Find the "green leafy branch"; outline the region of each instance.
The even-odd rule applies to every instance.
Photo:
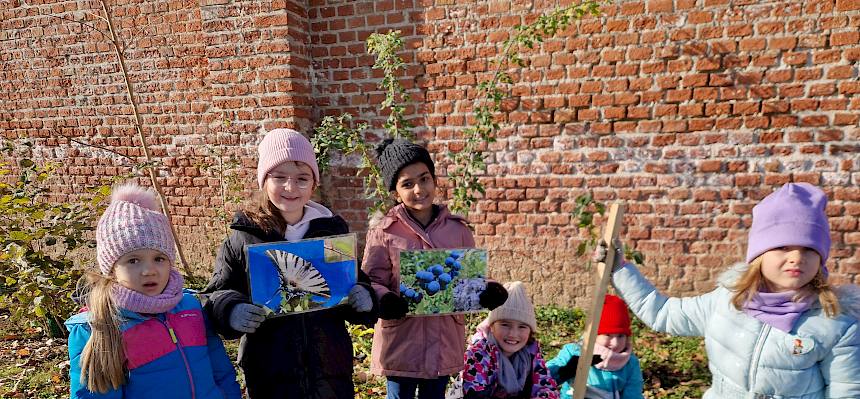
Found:
[[[586,229],[588,237],[577,246],[576,255],[581,256],[591,252],[598,245],[600,238],[600,228],[594,224],[594,219],[595,215],[604,216],[606,209],[606,205],[594,199],[590,193],[586,193],[575,198],[575,206],[571,216],[578,228]],[[637,264],[643,265],[645,260],[645,255],[642,253],[633,249],[625,244],[624,249],[625,258],[631,260]],[[590,255],[586,267],[590,269],[591,263]]]
[[[370,215],[378,211],[383,211],[388,205],[387,200],[387,189],[384,185],[381,176],[381,172],[372,155],[373,149],[363,137],[363,133],[369,126],[365,123],[360,123],[353,129],[352,124],[352,116],[346,112],[337,117],[327,116],[321,121],[320,126],[315,129],[316,133],[312,141],[321,172],[327,171],[330,167],[331,156],[334,151],[347,155],[356,154],[360,157],[359,174],[364,174],[363,178],[366,198],[375,200],[368,210]]]
[[[0,176],[15,177],[11,182],[5,178],[0,184],[0,248],[0,307],[10,313],[12,322],[21,325],[31,322],[42,323],[51,336],[65,336],[62,321],[72,313],[77,306],[72,295],[81,273],[79,268],[74,267],[73,256],[79,250],[95,248],[92,232],[96,221],[105,207],[103,200],[110,195],[110,186],[106,185],[87,189],[89,200],[58,203],[50,201],[52,180],[57,164],[48,163],[40,166],[27,157],[21,157],[15,166],[0,162]],[[2,151],[11,158],[13,153],[20,157],[21,152],[16,150],[11,143],[5,142]],[[22,146],[31,147],[33,143],[23,142]]]
[[[366,41],[368,52],[376,56],[376,60],[372,68],[383,71],[383,78],[378,88],[384,89],[386,94],[385,98],[380,105],[380,111],[389,110],[389,116],[383,127],[388,131],[388,136],[394,138],[402,137],[414,140],[411,130],[412,126],[404,117],[406,104],[410,101],[410,97],[400,83],[397,75],[405,64],[397,54],[404,46],[400,31],[390,31],[386,34],[372,33]]]
[[[356,155],[360,158],[357,174],[363,176],[366,198],[375,200],[368,210],[369,214],[385,210],[390,204],[388,190],[383,183],[380,170],[375,161],[374,148],[367,143],[363,133],[368,129],[368,123],[360,123],[353,128],[352,117],[348,112],[336,117],[326,115],[316,129],[312,142],[320,168],[324,171],[330,167],[331,158],[334,153],[339,153],[345,156]],[[396,53],[404,47],[400,31],[391,31],[385,34],[374,33],[369,36],[366,43],[369,53],[377,57],[372,69],[382,70],[383,78],[378,87],[386,92],[385,98],[379,105],[380,114],[388,111],[389,115],[384,125],[388,137],[413,139],[412,126],[405,118],[405,105],[410,99],[397,76],[405,64]]]
[[[448,152],[454,166],[450,179],[453,189],[453,196],[449,204],[453,211],[466,214],[477,201],[477,193],[485,194],[485,190],[478,177],[486,169],[485,152],[486,144],[492,143],[496,140],[495,136],[500,127],[495,116],[501,110],[502,102],[510,96],[510,87],[513,83],[513,78],[506,70],[514,66],[524,68],[527,64],[521,55],[523,49],[534,49],[535,45],[541,43],[546,39],[552,37],[586,15],[600,16],[599,1],[588,0],[580,4],[558,9],[548,14],[539,16],[535,22],[527,25],[519,25],[515,27],[516,34],[502,43],[503,52],[491,63],[497,67],[493,77],[478,84],[478,97],[483,99],[482,103],[474,108],[474,124],[464,130],[465,142],[463,148],[456,152]]]

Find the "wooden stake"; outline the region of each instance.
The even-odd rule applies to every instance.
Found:
[[[615,259],[615,240],[618,236],[622,224],[624,209],[622,204],[611,204],[609,218],[604,228],[603,239],[607,244],[607,250],[605,261],[597,264],[597,280],[583,337],[583,343],[577,367],[576,375],[573,387],[574,399],[584,399],[586,391],[586,386],[599,324],[606,293],[608,287],[615,262],[620,260]]]

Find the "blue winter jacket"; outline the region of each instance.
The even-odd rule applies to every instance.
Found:
[[[835,318],[827,318],[817,303],[801,315],[792,331],[787,333],[771,327],[734,308],[730,303],[732,292],[728,289],[749,266],[742,264],[735,267],[720,278],[720,286],[707,294],[685,298],[670,298],[660,294],[632,265],[628,264],[613,274],[613,284],[630,309],[646,324],[655,330],[675,335],[692,336],[704,336],[713,385],[704,394],[704,399],[766,398],[781,399],[860,398],[860,329],[857,317],[860,301],[856,286],[838,289],[837,293],[843,312]]]
[[[224,399],[241,398],[241,391],[236,379],[235,370],[225,351],[221,339],[210,330],[202,312],[200,302],[187,291],[178,305],[171,310],[156,317],[148,317],[131,311],[121,310],[123,320],[121,327],[127,360],[128,373],[126,383],[117,389],[103,394],[90,392],[80,380],[81,372],[80,363],[82,350],[90,337],[91,331],[88,321],[89,312],[83,312],[68,319],[65,324],[70,333],[69,340],[71,398],[189,399]]]
[[[643,399],[643,378],[639,362],[635,354],[631,354],[627,364],[621,369],[614,371],[603,370],[593,366],[590,368],[587,381],[587,386],[599,389],[611,394],[613,398],[628,399]],[[573,378],[567,381],[558,381],[559,376],[558,370],[569,362],[574,356],[579,357],[582,349],[578,344],[572,343],[564,346],[555,358],[548,362],[547,366],[552,376],[561,385],[561,399],[572,399]]]

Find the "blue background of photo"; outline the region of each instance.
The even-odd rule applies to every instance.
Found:
[[[246,247],[247,254],[249,283],[252,303],[270,308],[273,312],[278,313],[280,308],[281,296],[275,294],[280,287],[280,278],[275,265],[265,252],[271,249],[281,250],[298,256],[310,262],[318,269],[329,285],[332,297],[327,301],[320,304],[320,308],[308,309],[312,311],[336,306],[348,296],[348,292],[357,281],[356,260],[329,263],[325,262],[324,251],[324,239],[317,239],[294,242],[277,242],[253,245]],[[315,296],[311,298],[315,302],[324,298]]]

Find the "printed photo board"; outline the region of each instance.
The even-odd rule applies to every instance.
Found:
[[[482,310],[478,302],[478,295],[484,290],[487,267],[487,251],[482,249],[462,249],[405,250],[400,252],[400,295],[409,305],[409,315],[430,315],[474,312]]]
[[[252,302],[263,307],[269,311],[269,316],[285,315],[324,309],[347,303],[349,291],[357,281],[356,238],[354,234],[335,236],[291,242],[274,242],[246,246],[249,283]]]

